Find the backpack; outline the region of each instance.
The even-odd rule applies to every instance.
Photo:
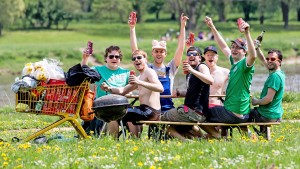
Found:
[[[93,103],[94,98],[95,94],[92,90],[88,89],[85,92],[83,100],[83,104],[81,108],[80,114],[80,118],[85,121],[89,121],[93,120],[95,115],[94,114],[92,109]]]

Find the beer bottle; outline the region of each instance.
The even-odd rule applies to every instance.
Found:
[[[41,111],[44,103],[43,101],[46,94],[46,90],[44,90],[41,95],[41,96],[37,102],[35,106],[35,110],[37,111]]]
[[[257,49],[260,45],[263,39],[263,34],[264,36],[265,31],[262,31],[260,35],[256,38],[255,43],[255,48]]]

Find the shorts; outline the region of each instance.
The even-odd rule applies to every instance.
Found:
[[[249,115],[247,114],[243,116],[243,118],[238,117],[230,111],[229,111],[223,106],[216,106],[212,108],[209,108],[208,117],[208,122],[214,122],[225,123],[234,124],[247,122]]]
[[[130,121],[133,122],[143,120],[149,120],[158,121],[160,118],[161,111],[160,110],[156,110],[146,105],[143,104],[139,106],[131,107],[127,108],[127,112],[125,116],[123,117],[123,121],[126,122]]]
[[[206,118],[202,113],[202,115],[194,110],[195,109],[188,108],[188,110],[186,113],[184,110],[184,106],[182,105],[177,108],[172,109],[166,112],[161,116],[161,120],[164,121],[184,122],[202,122],[206,120]]]
[[[249,116],[248,122],[280,122],[281,120],[281,118],[274,119],[270,119],[265,117],[261,115],[257,109],[258,108],[253,108],[255,109],[251,109]]]

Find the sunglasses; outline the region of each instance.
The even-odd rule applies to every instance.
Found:
[[[273,62],[279,60],[278,58],[266,58],[267,61],[269,61]]]
[[[132,59],[130,60],[135,61],[137,58],[138,60],[142,59],[143,56],[135,56],[137,57],[132,57]]]
[[[198,56],[200,55],[196,52],[189,52],[188,51],[187,56]]]
[[[109,55],[109,57],[108,55],[109,59],[114,59],[112,58],[120,59],[120,56],[118,55]]]

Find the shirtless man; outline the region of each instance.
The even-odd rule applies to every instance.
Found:
[[[111,87],[104,83],[101,85],[101,89],[110,92],[110,93],[124,95],[136,89],[139,91],[139,96],[140,106],[131,108],[128,108],[127,113],[123,119],[124,122],[144,120],[159,120],[161,112],[160,97],[160,93],[164,90],[162,85],[158,79],[156,72],[152,69],[148,67],[147,62],[147,53],[141,50],[135,50],[132,55],[132,61],[136,69],[139,71],[140,75],[137,77],[134,75],[130,75],[129,80],[129,84],[124,87],[116,88]],[[137,126],[134,127],[129,125],[129,129],[131,133],[138,137],[141,131]]]
[[[229,69],[224,68],[217,65],[218,57],[218,52],[216,47],[212,46],[209,46],[204,49],[204,56],[206,64],[209,68],[211,74],[214,79],[214,83],[210,86],[210,95],[223,95],[225,92],[225,87],[227,83],[229,74]],[[217,97],[210,97],[209,100],[209,108],[219,105],[223,105],[222,101]]]

